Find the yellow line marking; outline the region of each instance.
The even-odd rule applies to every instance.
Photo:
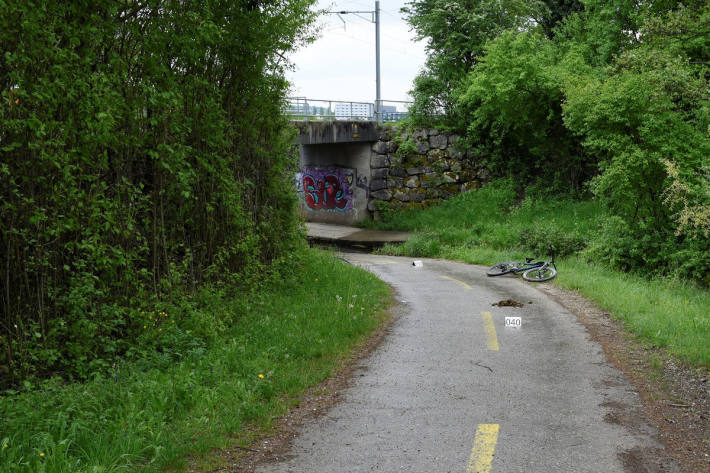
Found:
[[[487,349],[494,351],[499,351],[499,345],[497,340],[497,336],[491,312],[481,312],[484,328],[487,340]]]
[[[475,435],[474,443],[469,461],[467,466],[466,473],[490,473],[499,432],[499,424],[480,424]]]
[[[446,276],[442,275],[441,278],[449,280],[465,288],[466,289],[471,290],[472,288],[471,286],[463,282],[453,278]]]

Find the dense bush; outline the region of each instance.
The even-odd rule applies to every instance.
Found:
[[[676,272],[700,280],[710,277],[710,175],[710,143],[708,132],[710,126],[707,65],[696,64],[692,42],[686,51],[676,46],[673,32],[665,32],[666,40],[653,31],[659,22],[672,26],[671,22],[662,22],[664,16],[651,18],[640,32],[641,43],[622,52],[602,74],[575,76],[566,82],[564,116],[567,127],[580,135],[587,150],[597,157],[601,173],[591,181],[591,189],[607,205],[611,216],[600,237],[606,243],[596,246],[595,255],[628,269],[652,268],[661,272]],[[689,20],[682,28],[703,28]],[[708,42],[698,49],[707,51]],[[703,14],[707,16],[709,9],[706,4]],[[699,10],[693,18],[698,21]]]
[[[252,0],[247,2],[151,0],[146,2],[124,1],[50,2],[0,1],[0,97],[0,222],[0,325],[0,386],[34,374],[89,375],[129,349],[147,321],[144,313],[152,313],[179,288],[194,290],[205,282],[244,282],[258,276],[269,262],[286,252],[299,233],[287,171],[294,161],[279,108],[287,86],[283,78],[283,53],[307,39],[311,0],[268,1]]]
[[[532,179],[542,177],[546,186],[553,190],[581,194],[583,182],[590,177],[595,169],[589,157],[582,152],[579,139],[564,126],[562,114],[564,69],[559,63],[559,53],[552,42],[538,34],[507,31],[487,44],[485,55],[462,84],[465,89],[459,100],[460,112],[468,141],[485,158],[490,169],[497,175],[513,175],[523,178],[518,190],[528,186]]]
[[[149,324],[143,335],[158,343],[169,342],[174,349],[155,350],[134,362],[118,361],[108,372],[81,383],[67,383],[57,379],[41,381],[41,388],[29,392],[19,389],[6,391],[0,401],[0,471],[4,473],[91,473],[126,472],[158,473],[188,471],[210,459],[210,470],[216,468],[214,449],[250,443],[257,433],[269,433],[274,421],[309,386],[316,385],[344,364],[343,360],[384,318],[382,310],[391,300],[389,288],[374,275],[334,258],[332,254],[306,249],[291,254],[278,273],[267,276],[269,282],[249,293],[237,293],[230,288],[217,291],[199,291],[189,308],[195,320],[235,321],[220,328],[220,343],[201,345],[179,343],[191,339],[182,326],[172,330],[173,335],[163,336],[178,314],[168,306],[156,314],[161,322]]]
[[[537,255],[544,255],[558,257],[565,257],[576,253],[588,246],[585,238],[575,233],[568,233],[557,228],[551,227],[544,227],[534,226],[520,231],[520,246],[532,252]]]

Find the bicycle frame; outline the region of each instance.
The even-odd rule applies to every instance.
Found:
[[[530,269],[542,267],[548,265],[548,263],[543,261],[531,262],[533,261],[527,261],[523,263],[518,263],[512,268],[512,272],[516,273],[520,273],[526,271]]]
[[[513,261],[501,263],[493,266],[486,271],[487,276],[498,276],[511,273],[517,274],[522,273],[523,278],[527,280],[547,280],[545,279],[541,279],[543,273],[548,274],[547,268],[550,268],[550,271],[554,273],[553,278],[557,271],[554,261],[554,257],[553,255],[549,261],[533,261],[533,258],[526,258],[525,262],[515,262]],[[537,277],[531,279],[525,276],[530,273],[537,271]]]

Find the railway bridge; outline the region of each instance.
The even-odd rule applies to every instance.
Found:
[[[377,175],[377,169],[372,168],[373,146],[378,140],[382,131],[375,121],[344,120],[305,120],[293,122],[298,127],[299,161],[299,169],[295,176],[302,209],[307,221],[347,225],[351,225],[370,218],[372,214],[371,193],[377,191],[381,181]]]

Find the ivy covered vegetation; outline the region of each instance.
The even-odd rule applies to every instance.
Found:
[[[593,198],[603,205],[605,216],[600,225],[594,259],[624,270],[653,271],[653,275],[673,273],[710,286],[710,3],[704,0],[659,0],[645,1],[613,0],[411,0],[403,11],[420,38],[428,40],[429,59],[423,72],[414,80],[415,124],[430,124],[435,114],[440,125],[461,133],[498,176],[512,177],[519,193]]]
[[[245,291],[301,240],[294,194],[286,191],[294,156],[280,109],[287,85],[283,77],[284,54],[309,40],[314,13],[309,9],[314,0],[191,0],[129,0],[66,2],[0,1],[0,253],[0,389],[51,376],[82,379],[109,369],[117,359],[140,358],[142,350],[170,354],[172,347],[199,347],[231,321],[212,319],[194,307],[203,291]]]

